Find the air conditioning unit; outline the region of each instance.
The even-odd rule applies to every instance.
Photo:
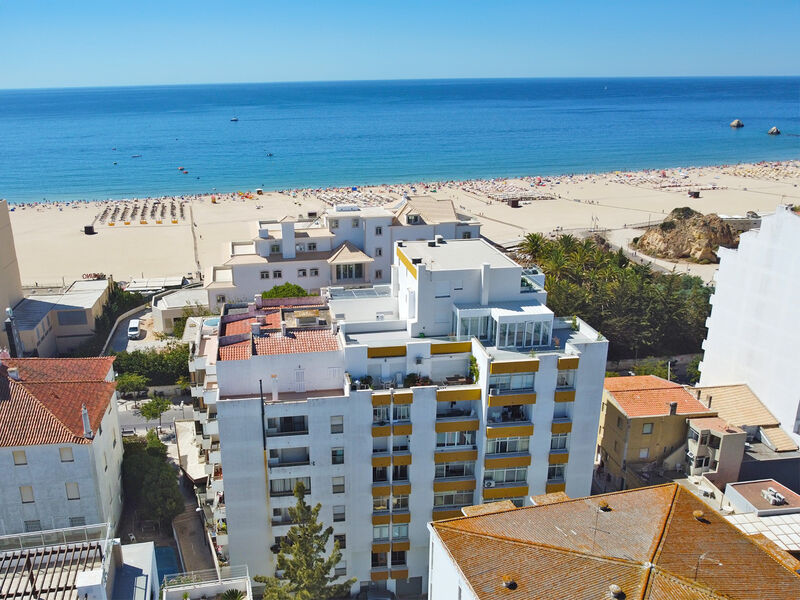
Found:
[[[496,485],[496,483],[492,480],[486,480],[484,483],[484,488],[494,488]]]

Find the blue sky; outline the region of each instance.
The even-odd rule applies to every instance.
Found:
[[[398,1],[238,0],[234,2],[195,0],[101,0],[0,0],[0,88],[200,83],[419,78],[732,75],[800,75],[800,0],[633,2],[588,0]]]

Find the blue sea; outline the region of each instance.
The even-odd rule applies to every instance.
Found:
[[[800,78],[520,79],[291,83],[28,90],[0,90],[0,196],[12,202],[138,197],[263,188],[267,190],[439,180],[570,173],[790,159],[800,157]],[[734,131],[728,124],[738,117],[746,126]],[[773,124],[785,133],[780,136],[765,135]]]

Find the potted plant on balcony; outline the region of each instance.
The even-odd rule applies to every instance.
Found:
[[[245,594],[241,591],[237,589],[230,589],[223,592],[220,596],[220,600],[245,600]]]
[[[475,356],[471,355],[469,360],[468,375],[468,383],[472,384],[478,382],[480,373]]]

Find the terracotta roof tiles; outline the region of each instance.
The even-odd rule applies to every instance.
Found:
[[[613,398],[626,415],[630,418],[652,416],[662,416],[669,415],[671,402],[677,402],[677,414],[686,415],[693,414],[714,413],[680,385],[651,375],[645,376],[617,377],[605,378],[604,388]]]

